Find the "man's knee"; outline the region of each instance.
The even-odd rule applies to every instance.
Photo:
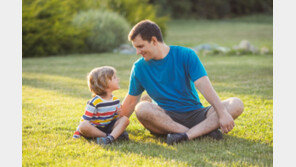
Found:
[[[139,103],[138,103],[135,108],[135,112],[137,117],[139,118],[139,117],[141,118],[146,116],[144,115],[148,115],[147,114],[151,109],[150,110],[151,106],[151,103],[147,101],[143,101]]]
[[[238,116],[241,115],[244,110],[244,105],[241,99],[240,99],[236,97],[232,97],[231,99],[231,103],[233,106],[236,114],[234,115]]]

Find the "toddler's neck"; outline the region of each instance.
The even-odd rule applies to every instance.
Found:
[[[103,98],[105,100],[112,100],[113,94],[112,96],[112,92],[108,92],[107,90],[106,95],[100,97]]]

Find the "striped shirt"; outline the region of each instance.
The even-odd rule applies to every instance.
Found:
[[[86,106],[84,115],[82,117],[81,121],[87,120],[88,121],[89,121],[91,125],[98,127],[103,127],[109,124],[110,122],[118,117],[118,115],[116,111],[116,107],[119,108],[120,108],[120,100],[116,97],[112,96],[112,100],[105,100],[99,96],[97,94],[96,96],[89,101],[88,101]],[[78,138],[81,136],[79,132],[79,128],[78,126],[76,130],[74,133],[73,138]]]

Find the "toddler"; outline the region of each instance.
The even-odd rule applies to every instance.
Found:
[[[87,103],[84,115],[83,114],[82,119],[74,134],[73,138],[79,138],[81,135],[87,139],[95,139],[96,143],[100,144],[105,145],[111,144],[114,140],[120,138],[128,140],[129,139],[128,134],[125,130],[129,123],[129,119],[125,116],[119,116],[121,109],[120,104],[120,100],[116,97],[112,95],[112,92],[119,89],[119,79],[116,75],[116,71],[113,67],[107,66],[97,68],[93,69],[88,75],[88,86],[90,90],[93,94],[93,98],[89,101]]]

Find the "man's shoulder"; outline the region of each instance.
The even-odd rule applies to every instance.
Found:
[[[171,45],[170,47],[174,50],[179,50],[188,51],[192,51],[194,50],[188,47],[183,46]]]
[[[135,68],[145,65],[146,63],[143,57],[140,58],[134,62],[134,68]]]
[[[194,50],[188,47],[180,46],[176,46],[173,45],[169,47],[172,49],[172,52],[175,52],[179,54],[183,54],[187,55],[190,54],[195,53]]]
[[[144,58],[143,60],[143,57],[141,57],[137,59],[134,63],[134,64],[138,64],[143,62]]]

